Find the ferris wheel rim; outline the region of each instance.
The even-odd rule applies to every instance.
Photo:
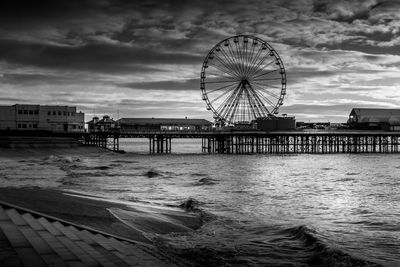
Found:
[[[228,46],[230,45],[230,41],[233,40],[235,44],[239,42],[239,39],[243,39],[243,42],[247,44],[250,39],[254,48],[259,43],[261,44],[262,50],[267,50],[269,55],[275,59],[275,63],[279,66],[279,71],[281,81],[280,86],[279,96],[274,106],[272,102],[267,100],[272,108],[271,110],[266,109],[268,116],[277,114],[280,107],[283,103],[284,98],[286,94],[286,71],[282,60],[274,48],[267,42],[256,36],[244,34],[240,34],[226,38],[216,44],[207,54],[203,61],[200,77],[200,85],[202,93],[202,97],[207,106],[207,110],[211,110],[214,114],[214,118],[226,123],[234,123],[233,114],[228,118],[220,114],[222,113],[216,109],[212,103],[212,100],[208,97],[209,93],[206,88],[206,69],[208,66],[209,60],[213,59],[212,55],[217,51],[221,51],[221,45]],[[253,97],[256,97],[257,94],[255,89],[252,89],[249,81],[251,81],[250,77],[245,76],[247,79],[240,81],[239,85],[243,86],[248,85],[252,90]],[[232,84],[239,82],[238,77],[233,77]],[[264,107],[265,107],[264,103],[259,99],[252,103],[258,103],[259,107],[261,102]],[[231,74],[240,76],[237,70]],[[252,106],[249,99],[250,107],[254,108]],[[224,81],[225,84],[230,82]],[[233,104],[224,104],[229,105]],[[257,105],[254,105],[255,108]],[[276,69],[272,71],[278,70]]]

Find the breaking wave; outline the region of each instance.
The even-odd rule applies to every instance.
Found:
[[[300,226],[282,229],[283,228],[268,226],[262,226],[251,229],[236,222],[220,218],[204,225],[201,229],[189,234],[173,234],[160,236],[152,241],[163,251],[174,254],[201,266],[344,266],[380,266],[379,264],[360,259],[340,249],[329,245],[329,240],[323,237],[315,231],[305,226]]]

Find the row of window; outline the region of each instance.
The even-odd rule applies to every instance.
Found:
[[[36,124],[28,124],[22,123],[24,124],[18,124],[18,128],[21,129],[34,128],[34,129],[38,128],[38,125]]]
[[[18,128],[21,129],[29,129],[27,128],[33,129],[31,128],[35,129],[38,128],[38,124],[32,123],[34,124],[20,123],[22,124],[18,124]],[[84,127],[80,125],[76,126],[77,125],[72,125],[71,128],[75,130],[76,129],[84,129]]]
[[[18,110],[18,114],[20,115],[24,114],[22,115],[37,115],[39,114],[39,110]]]
[[[58,111],[48,111],[48,116],[52,116],[50,115],[57,116],[55,115],[62,116],[75,116],[75,112],[71,112],[63,111],[64,112]]]
[[[52,116],[50,115],[57,116],[75,116],[75,112],[59,111],[48,111],[48,116]],[[37,115],[39,114],[39,110],[18,110],[18,114],[21,115]]]

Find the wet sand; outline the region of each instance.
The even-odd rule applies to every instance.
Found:
[[[132,240],[150,243],[145,234],[162,234],[172,232],[182,232],[193,231],[201,226],[201,220],[198,215],[189,213],[178,208],[172,208],[156,207],[132,203],[126,203],[108,200],[103,200],[89,196],[51,189],[33,188],[0,188],[0,200],[28,209],[56,217],[75,224],[88,226],[97,230],[127,238]]]

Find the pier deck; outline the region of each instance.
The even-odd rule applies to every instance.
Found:
[[[139,131],[135,132],[106,132],[84,133],[84,144],[92,144],[111,149],[115,151],[119,151],[119,138],[147,138],[149,141],[149,153],[171,153],[172,149],[171,142],[173,138],[196,138],[202,140],[202,152],[207,153],[244,154],[251,153],[276,154],[282,153],[286,154],[293,153],[391,153],[400,153],[400,132],[364,131],[297,131],[275,132],[251,131]]]

